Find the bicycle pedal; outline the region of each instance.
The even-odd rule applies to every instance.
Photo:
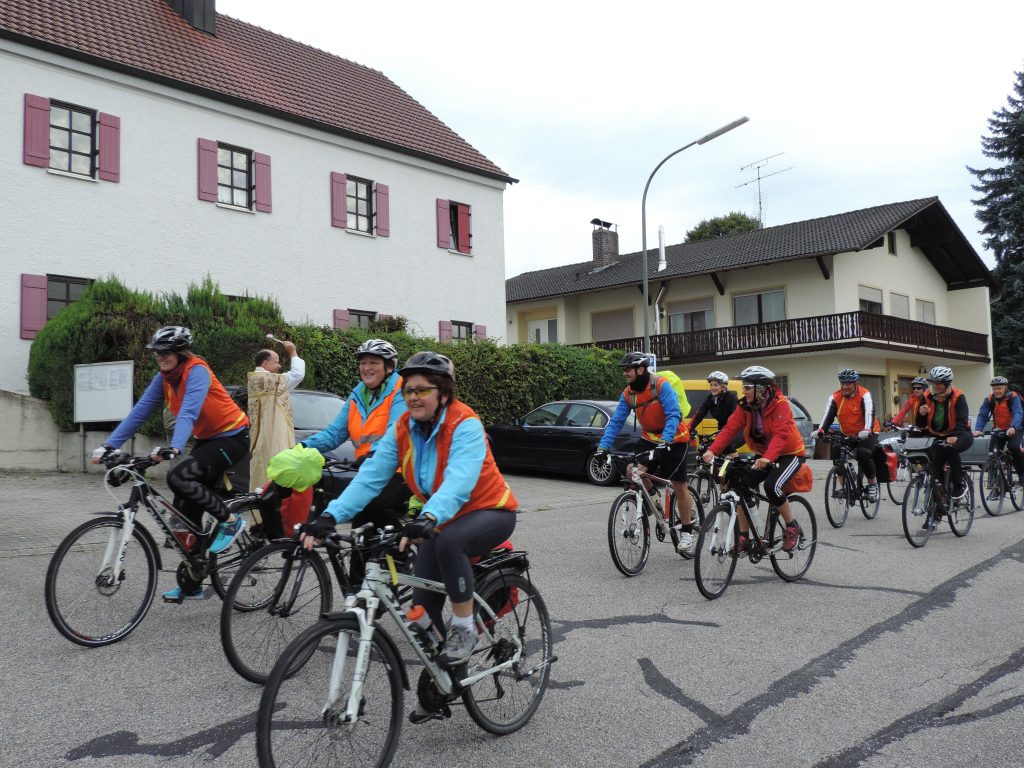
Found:
[[[163,597],[162,599],[164,603],[173,604],[183,604],[184,600],[184,595],[180,596],[182,597],[177,598],[173,598]]]

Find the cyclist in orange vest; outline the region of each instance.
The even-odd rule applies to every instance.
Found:
[[[1014,467],[1018,474],[1018,481],[1024,486],[1024,453],[1022,453],[1022,437],[1024,437],[1024,409],[1021,404],[1021,398],[1016,392],[1008,391],[1009,382],[1005,376],[995,376],[990,383],[992,389],[991,396],[984,400],[976,418],[974,436],[981,436],[984,427],[991,417],[994,429],[1005,431],[1005,436],[992,436],[993,449],[998,450],[1008,447],[1013,461]]]
[[[245,527],[244,519],[232,515],[221,499],[212,490],[220,476],[249,453],[249,419],[225,390],[205,361],[191,352],[193,338],[189,329],[181,326],[165,326],[155,332],[146,347],[154,352],[159,370],[131,411],[110,436],[92,455],[92,463],[99,463],[106,452],[118,448],[131,437],[153,411],[165,402],[175,416],[175,426],[170,448],[177,456],[182,453],[189,438],[194,435],[196,441],[191,453],[171,468],[167,476],[167,484],[175,494],[173,506],[199,524],[205,511],[220,521],[218,532],[209,549],[211,555],[227,550]],[[205,593],[201,587],[195,593],[183,595],[179,586],[163,594],[164,601],[179,602],[185,599],[202,599]],[[159,461],[161,448],[155,448],[153,459]]]
[[[834,421],[838,421],[840,433],[844,435],[857,438],[855,453],[860,470],[867,479],[867,490],[868,498],[872,503],[877,501],[879,492],[875,465],[871,453],[878,443],[879,422],[875,416],[874,406],[870,392],[856,383],[860,374],[854,369],[844,369],[838,373],[840,388],[831,394],[827,400],[826,409],[817,432],[819,438],[827,431]],[[834,459],[839,449],[839,445],[833,445],[832,452]]]
[[[928,387],[927,379],[920,377],[915,377],[911,383],[912,393],[900,410],[892,419],[892,423],[899,426],[908,415],[911,419],[911,426],[918,430],[926,427],[927,417],[918,411],[924,400],[924,394]]]
[[[692,500],[687,482],[686,458],[690,436],[687,422],[682,419],[678,398],[669,381],[649,372],[650,358],[642,352],[627,352],[619,363],[627,382],[618,404],[600,439],[597,454],[601,455],[610,449],[630,412],[634,412],[643,430],[643,437],[637,447],[637,453],[653,449],[655,458],[646,466],[647,472],[671,481],[677,502],[677,508],[681,526],[677,550],[684,554],[692,550],[695,540],[692,530]],[[645,484],[650,491],[650,482],[645,480]]]
[[[350,438],[355,447],[356,466],[361,465],[372,453],[377,442],[382,439],[387,430],[407,409],[401,391],[402,379],[396,370],[398,358],[397,350],[390,342],[380,339],[370,339],[360,345],[355,352],[361,380],[350,394],[338,415],[328,427],[302,441],[305,446],[327,454]],[[395,474],[382,490],[379,496],[366,505],[353,522],[354,527],[371,521],[380,527],[388,525],[401,526],[410,493],[399,475]],[[350,574],[356,587],[361,580],[361,573],[354,571]]]
[[[448,666],[467,661],[477,639],[473,619],[474,578],[469,558],[486,554],[511,536],[516,520],[517,501],[494,461],[478,414],[456,398],[454,367],[449,358],[434,352],[419,352],[410,357],[401,371],[408,411],[389,429],[355,479],[318,519],[304,527],[303,544],[310,549],[315,539],[323,539],[338,523],[350,520],[399,472],[423,507],[418,517],[404,525],[401,547],[420,541],[413,572],[417,577],[444,582],[453,612],[439,661]],[[416,588],[412,601],[424,606],[437,628],[443,626],[444,595]]]
[[[953,494],[956,501],[962,500],[968,494],[964,481],[960,454],[966,451],[973,443],[974,437],[970,427],[968,403],[962,391],[952,386],[953,371],[947,366],[935,366],[931,370],[927,379],[932,386],[931,392],[926,392],[924,404],[919,409],[927,418],[927,432],[938,439],[928,450],[932,477],[942,481],[945,467],[948,463],[953,483]]]

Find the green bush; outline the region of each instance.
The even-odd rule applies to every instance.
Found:
[[[80,298],[51,319],[37,335],[30,352],[29,383],[31,395],[48,401],[55,422],[61,430],[73,430],[73,365],[131,359],[135,361],[134,394],[137,400],[157,371],[154,358],[144,347],[155,328],[166,324],[186,325],[193,331],[196,353],[206,360],[223,384],[244,384],[257,352],[267,346],[266,333],[294,342],[308,369],[301,387],[347,395],[359,381],[354,350],[367,338],[385,338],[395,345],[402,363],[416,351],[431,350],[450,356],[456,366],[458,395],[478,413],[485,424],[505,423],[546,402],[561,399],[617,399],[623,385],[617,362],[619,353],[549,344],[500,346],[490,340],[453,344],[409,335],[405,318],[387,318],[368,329],[339,330],[321,326],[285,323],[276,302],[262,297],[226,297],[208,276],[201,284],[190,286],[184,295],[168,294],[160,296],[128,289],[114,277],[94,282]],[[163,425],[157,413],[140,432],[160,435]]]

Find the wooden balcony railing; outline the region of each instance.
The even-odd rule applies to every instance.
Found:
[[[655,335],[651,337],[651,349],[661,361],[675,363],[696,362],[761,355],[775,355],[861,346],[942,356],[988,363],[988,336],[982,334],[884,315],[859,311],[681,333]],[[578,346],[596,346],[606,349],[636,350],[642,348],[642,336],[622,339],[608,340]]]

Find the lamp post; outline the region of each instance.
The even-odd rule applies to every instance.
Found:
[[[649,187],[656,173],[669,159],[692,146],[697,145],[702,145],[718,137],[747,122],[749,118],[744,116],[672,152],[659,163],[650,174],[644,189],[642,201],[642,271],[643,293],[644,335],[644,354],[650,354],[649,317],[649,307],[647,252],[646,225],[646,199]]]

